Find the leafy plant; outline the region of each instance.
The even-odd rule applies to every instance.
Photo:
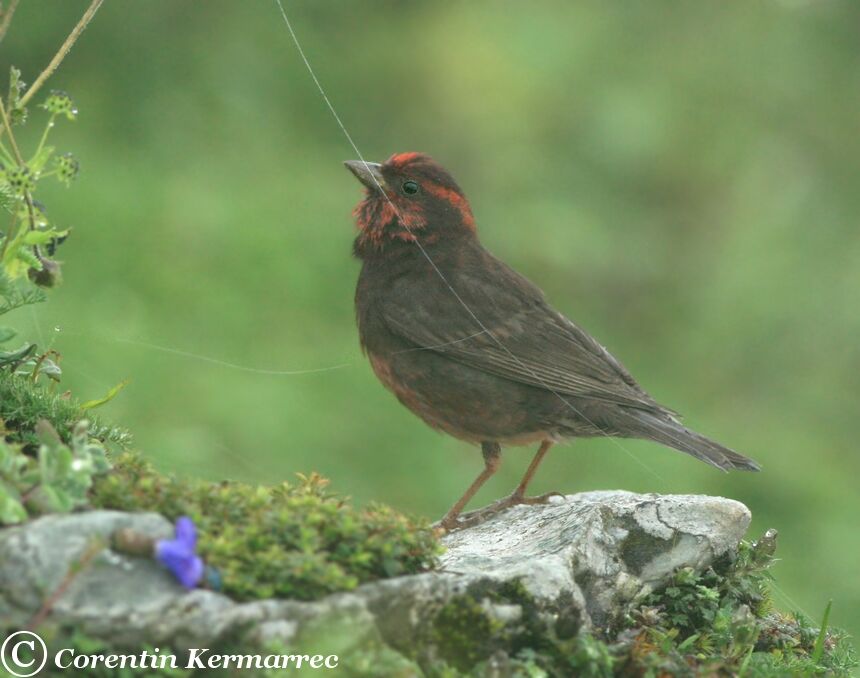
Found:
[[[15,286],[16,281],[26,277],[40,287],[52,287],[61,281],[60,263],[53,259],[56,249],[68,236],[68,229],[58,227],[49,220],[44,206],[35,199],[39,183],[50,176],[68,186],[80,171],[78,162],[71,153],[57,153],[56,148],[47,143],[58,119],[76,120],[77,110],[68,94],[53,90],[39,107],[49,113],[37,145],[28,158],[23,155],[13,133],[13,126],[23,124],[30,118],[22,101],[23,84],[18,69],[11,67],[9,93],[5,103],[0,98],[0,114],[4,126],[0,133],[0,203],[12,217],[0,244],[0,265],[6,280],[7,292],[18,293],[8,305],[12,307],[42,299]],[[4,142],[2,131],[8,136],[8,145]]]
[[[681,568],[666,586],[633,603],[622,618],[604,628],[585,629],[563,618],[564,607],[549,609],[519,584],[495,590],[475,584],[436,612],[429,637],[434,651],[414,654],[434,659],[427,675],[448,676],[523,675],[545,678],[559,676],[641,676],[645,677],[742,676],[749,678],[819,675],[849,676],[857,661],[846,634],[828,627],[829,605],[820,629],[800,614],[781,614],[770,605],[771,577],[767,569],[773,562],[776,534],[772,529],[755,543],[742,542],[735,553],[728,554],[703,571]],[[504,623],[489,611],[496,605],[518,606],[520,613]]]
[[[297,484],[284,483],[270,487],[233,482],[214,483],[192,479],[179,479],[156,472],[151,465],[133,453],[125,453],[114,459],[112,472],[96,479],[91,495],[91,506],[129,511],[156,511],[173,520],[183,515],[192,518],[198,533],[197,552],[209,566],[219,571],[224,592],[238,599],[253,599],[277,596],[312,600],[330,592],[352,589],[366,581],[422,571],[432,567],[440,547],[427,524],[411,521],[387,506],[376,505],[359,510],[327,490],[328,481],[318,475],[300,476]]]
[[[106,472],[109,468],[103,445],[90,438],[88,421],[81,421],[74,428],[69,446],[64,443],[52,425],[44,419],[36,424],[36,433],[40,440],[40,444],[35,455],[27,454],[21,443],[9,443],[0,437],[0,525],[22,522],[30,516],[56,512],[68,512],[87,503],[89,490],[96,475]]]
[[[767,569],[773,564],[777,532],[769,529],[762,538],[753,543],[741,542],[735,555],[725,557],[706,570],[697,572],[689,568],[680,568],[668,586],[647,596],[627,617],[624,626],[635,635],[631,655],[638,666],[653,671],[662,670],[674,675],[692,675],[691,666],[709,675],[721,674],[755,676],[802,675],[848,675],[857,662],[845,635],[837,630],[827,630],[828,607],[821,628],[817,628],[800,614],[787,615],[774,610],[770,597],[771,575]]]
[[[91,422],[90,435],[106,446],[125,448],[131,445],[131,434],[123,428],[104,424],[88,410],[68,393],[58,393],[41,382],[35,381],[32,377],[0,370],[0,421],[6,441],[14,443],[22,443],[27,453],[34,453],[41,442],[36,432],[37,421],[46,419],[58,433],[63,441],[70,444],[76,423],[85,418]]]
[[[0,97],[0,217],[4,211],[9,214],[8,225],[0,229],[0,316],[18,308],[45,301],[45,294],[41,288],[51,288],[62,281],[61,264],[55,259],[56,251],[69,235],[69,229],[58,225],[48,218],[45,206],[35,198],[41,181],[51,177],[68,186],[78,175],[79,163],[72,153],[58,151],[48,143],[52,130],[60,120],[75,121],[78,112],[71,97],[65,92],[54,90],[38,106],[48,114],[33,151],[25,155],[13,129],[23,127],[31,118],[28,104],[56,69],[100,6],[102,0],[93,1],[52,60],[29,88],[24,83],[19,69],[11,66],[7,94]],[[48,352],[38,355],[35,343],[25,343],[17,348],[0,350],[0,369],[19,370],[23,365],[37,379],[42,376],[58,382],[61,374],[57,352]],[[8,31],[18,3],[13,1],[2,13],[0,25],[0,42]],[[0,328],[0,346],[10,340],[15,334],[6,328]]]

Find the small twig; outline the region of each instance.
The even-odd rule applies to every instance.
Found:
[[[103,0],[92,0],[92,2],[48,65],[42,72],[23,96],[20,101],[21,106],[24,106],[35,94],[44,83],[53,73],[58,67],[70,50],[78,38],[88,25],[102,4]]]
[[[19,167],[24,167],[24,161],[13,134],[12,129],[5,105],[1,97],[0,99],[0,114],[5,128],[8,132],[9,140]],[[35,229],[35,216],[32,198],[29,191],[24,191],[24,197],[28,212],[29,228],[31,230]],[[13,233],[10,225],[10,230],[6,235],[3,242],[1,255],[5,255],[9,243],[13,238]]]
[[[3,13],[2,22],[0,25],[0,43],[4,39],[9,27],[18,4],[19,4],[19,0],[11,0],[8,9]]]
[[[21,493],[20,503],[23,505],[26,505],[27,501],[31,498],[35,491],[42,485],[38,482],[32,486],[25,491]]]
[[[13,134],[12,129],[5,105],[1,97],[0,100],[0,114],[2,116],[4,127],[8,132],[9,139],[16,159],[20,167],[24,167],[24,161],[16,142]]]
[[[50,132],[54,126],[54,122],[57,116],[57,113],[52,113],[46,126],[41,138],[38,146],[33,156],[34,158],[39,156],[46,142]]]
[[[49,355],[54,354],[59,357],[59,353],[51,349],[40,355],[37,359],[31,375],[32,383],[37,383],[39,375],[39,371],[42,365]],[[38,257],[39,252],[37,247],[33,247]]]
[[[10,237],[13,233],[17,225],[18,215],[18,211],[14,209],[7,232],[3,238],[2,246],[0,246],[0,260],[2,260],[5,255],[7,248],[11,238]]]
[[[20,168],[24,168],[25,164],[13,134],[9,118],[4,103],[0,97],[0,116],[2,116],[5,127],[8,131],[9,139],[16,159]],[[31,193],[25,190],[23,194],[24,199],[27,209],[29,225],[29,230],[36,230],[36,223],[35,210]],[[12,236],[11,232],[7,234],[3,247],[4,254]],[[38,255],[38,248],[34,248],[37,253]]]
[[[72,564],[63,579],[55,590],[47,597],[38,611],[36,612],[27,625],[27,630],[34,630],[38,628],[51,612],[53,607],[57,602],[67,591],[75,579],[84,569],[90,565],[92,560],[105,549],[105,545],[101,542],[90,545],[77,562]]]

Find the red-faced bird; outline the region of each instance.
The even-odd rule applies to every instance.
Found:
[[[501,446],[540,444],[535,456],[515,491],[492,506],[488,515],[515,504],[546,502],[550,495],[526,497],[526,488],[541,461],[554,442],[580,437],[603,436],[649,439],[689,454],[720,469],[760,470],[756,462],[683,426],[673,411],[659,404],[640,387],[623,365],[589,334],[549,305],[539,288],[486,250],[478,239],[475,220],[466,197],[451,175],[427,155],[401,152],[382,164],[348,160],[345,165],[365,187],[365,196],[354,211],[358,229],[353,252],[362,263],[355,299],[359,339],[377,377],[406,407],[432,427],[481,447],[485,468],[440,522],[448,530],[464,525],[458,518],[471,498],[500,465]]]

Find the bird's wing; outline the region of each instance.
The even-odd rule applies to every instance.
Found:
[[[667,411],[642,390],[622,365],[588,334],[549,306],[536,286],[487,253],[480,266],[460,267],[446,272],[444,281],[439,275],[409,276],[396,280],[387,292],[382,308],[383,317],[390,330],[422,349],[435,351],[477,369],[522,383],[547,389],[562,395],[597,399],[652,411]]]

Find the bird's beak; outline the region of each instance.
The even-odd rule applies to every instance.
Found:
[[[381,172],[381,166],[379,163],[367,162],[360,160],[344,161],[344,164],[367,189],[380,191],[385,185],[384,179]]]

